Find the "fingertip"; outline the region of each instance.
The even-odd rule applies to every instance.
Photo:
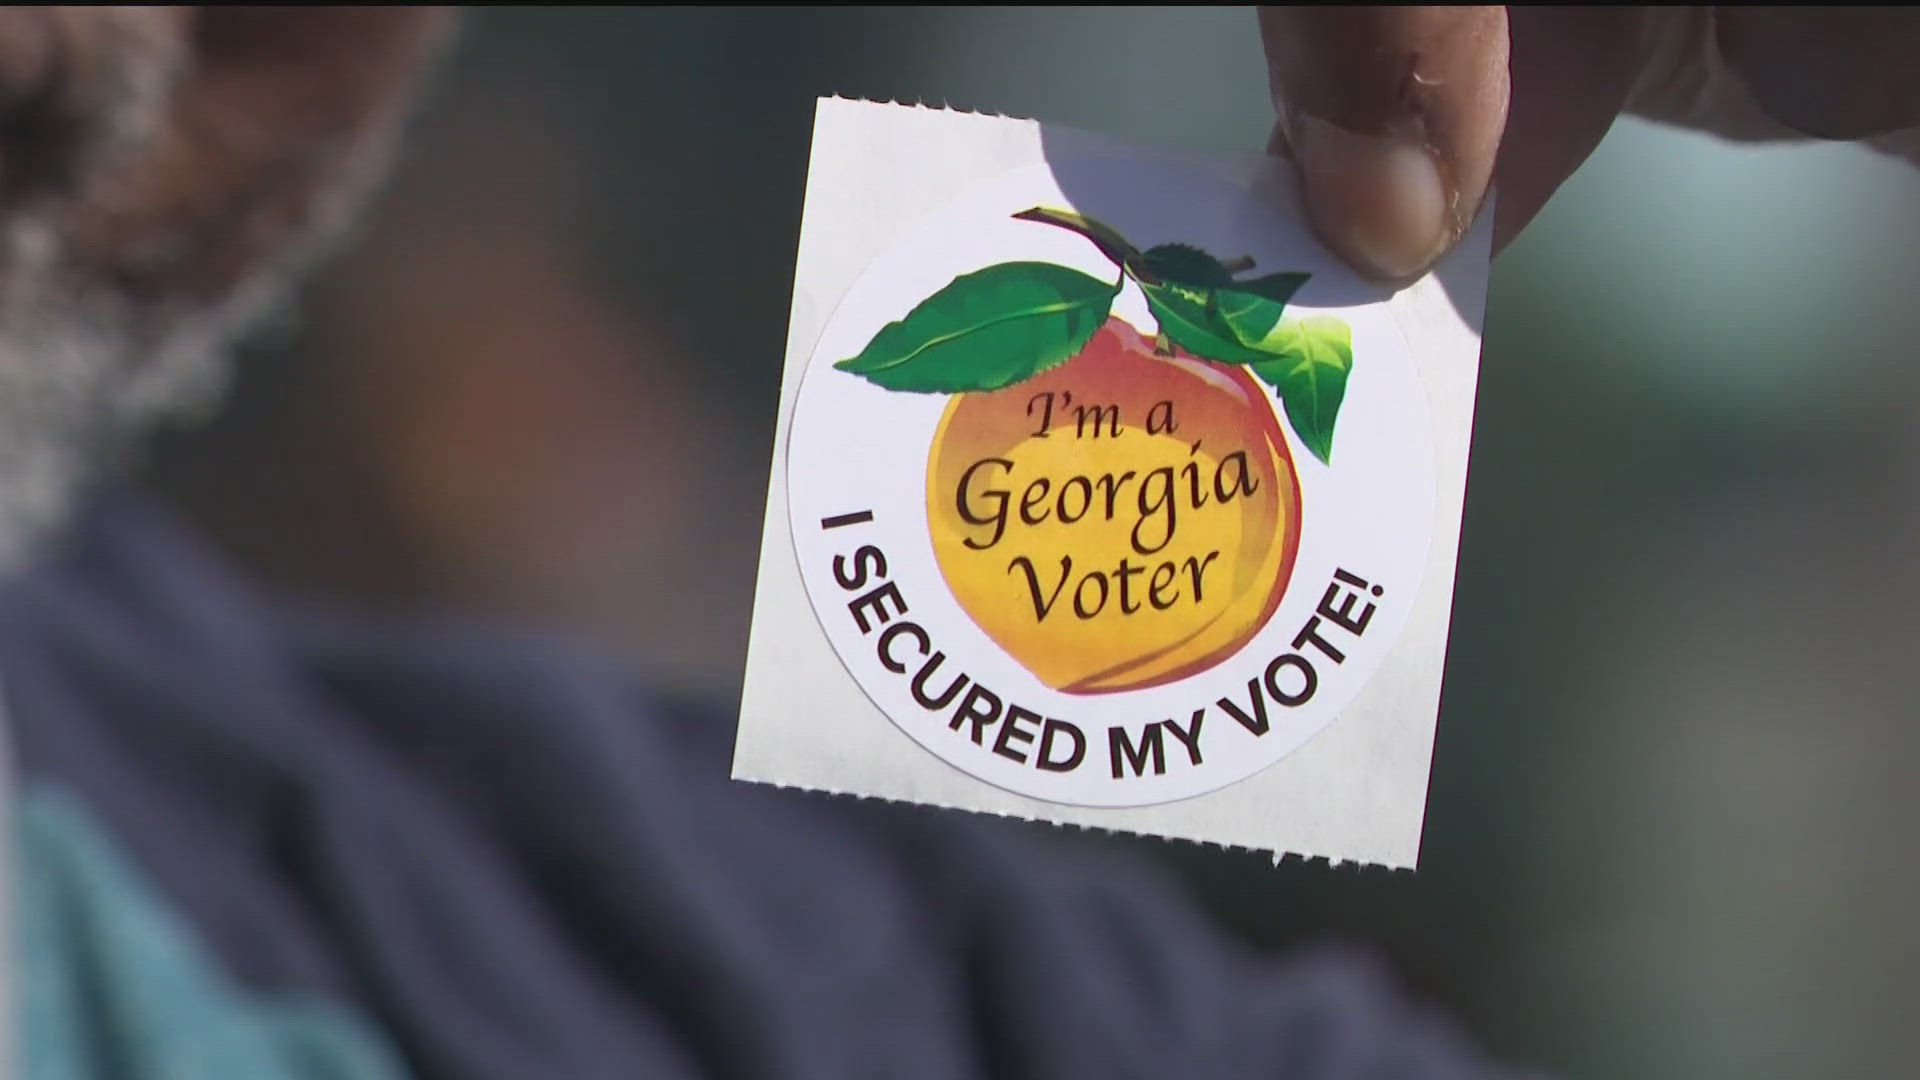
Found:
[[[1308,219],[1323,242],[1365,277],[1390,284],[1417,278],[1450,249],[1476,217],[1491,176],[1507,106],[1506,29],[1504,9],[1381,8],[1263,9],[1262,22],[1272,67],[1272,88],[1282,124],[1278,131],[1295,166]]]
[[[1493,251],[1497,255],[1528,226],[1605,137],[1647,64],[1651,21],[1687,17],[1681,9],[1541,9],[1517,7],[1509,11],[1511,100],[1493,182],[1500,192],[1493,219]]]
[[[1410,278],[1423,272],[1442,254],[1456,233],[1451,218],[1452,200],[1434,151],[1420,139],[1394,134],[1367,134],[1351,131],[1307,114],[1294,123],[1295,159],[1305,207],[1316,233],[1364,276],[1387,281]]]

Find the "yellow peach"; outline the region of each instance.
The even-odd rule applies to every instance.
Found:
[[[1266,390],[1242,368],[1157,349],[1128,323],[1113,317],[1067,362],[1004,390],[954,394],[941,420],[928,462],[928,521],[942,577],[963,610],[1004,650],[1046,685],[1073,694],[1107,693],[1158,685],[1205,670],[1237,652],[1273,616],[1299,552],[1300,484]]]

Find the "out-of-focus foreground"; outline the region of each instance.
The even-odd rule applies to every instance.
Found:
[[[1495,270],[1455,620],[1422,867],[1410,875],[1139,842],[1180,871],[1224,922],[1265,948],[1331,936],[1368,943],[1505,1056],[1577,1077],[1877,1077],[1910,1074],[1920,1060],[1910,973],[1920,969],[1920,859],[1905,833],[1920,804],[1920,699],[1910,672],[1920,597],[1920,305],[1920,173],[1849,147],[1738,148],[1625,120]],[[1247,149],[1262,146],[1272,115],[1252,12],[1244,9],[487,10],[475,12],[383,208],[290,320],[259,337],[228,412],[209,428],[164,437],[151,473],[239,561],[279,591],[375,605],[435,605],[548,627],[724,700],[739,679],[814,96],[827,93],[939,103],[1058,120],[1145,140]]]

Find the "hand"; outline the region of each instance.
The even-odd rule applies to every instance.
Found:
[[[1625,110],[1738,139],[1869,139],[1920,124],[1920,11],[1912,8],[1660,7],[1329,7],[1261,8],[1260,19],[1279,119],[1271,148],[1296,162],[1310,219],[1325,243],[1369,277],[1392,281],[1416,277],[1452,246],[1477,216],[1490,184],[1498,189],[1494,236],[1496,252],[1528,223]]]

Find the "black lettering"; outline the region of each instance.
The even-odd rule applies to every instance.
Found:
[[[1086,438],[1086,421],[1092,416],[1092,436],[1096,438],[1100,436],[1102,423],[1108,424],[1112,437],[1118,437],[1122,432],[1118,405],[1107,405],[1103,406],[1075,406],[1076,418],[1076,438]]]
[[[1196,510],[1204,506],[1207,501],[1201,485],[1199,465],[1190,459],[1179,471],[1188,479],[1191,506]],[[1190,458],[1196,455],[1202,440],[1197,440],[1190,449]],[[1219,470],[1216,465],[1216,475]]]
[[[1105,575],[1098,571],[1092,571],[1085,575],[1076,587],[1073,601],[1075,614],[1083,620],[1093,618],[1103,609],[1109,597],[1109,586]],[[1097,603],[1089,610],[1083,601],[1088,583],[1096,583],[1099,587],[1099,598]]]
[[[923,664],[911,682],[911,691],[916,701],[924,708],[930,711],[940,711],[971,681],[964,673],[956,675],[954,681],[936,697],[930,697],[926,691],[926,684],[933,672],[946,660],[945,653],[936,651]]]
[[[1036,394],[1028,401],[1026,408],[1026,415],[1032,416],[1035,403],[1042,403],[1043,407],[1042,418],[1034,431],[1030,433],[1032,437],[1048,437],[1053,409],[1054,392],[1048,391]]]
[[[1170,562],[1161,562],[1154,570],[1149,583],[1149,601],[1156,610],[1165,610],[1173,606],[1180,596],[1176,589],[1171,597],[1162,601],[1163,589],[1174,582],[1177,572],[1175,565]]]
[[[1192,577],[1194,597],[1197,604],[1202,601],[1202,576],[1204,571],[1213,560],[1219,556],[1220,552],[1216,550],[1209,553],[1202,559],[1197,560],[1190,556],[1184,560],[1184,565]]]
[[[1344,653],[1321,637],[1317,632],[1321,618],[1313,616],[1291,642],[1292,647],[1297,650],[1309,643],[1316,647],[1336,663],[1343,663]]]
[[[1046,497],[1050,489],[1050,481],[1044,476],[1032,482],[1023,492],[1020,507],[1020,515],[1023,522],[1029,526],[1041,524],[1047,519]],[[1038,514],[1033,513],[1036,507],[1040,508]]]
[[[869,522],[873,520],[873,514],[871,510],[865,510],[846,514],[832,516],[822,519],[821,526],[824,531],[842,527]]]
[[[1154,554],[1164,549],[1174,536],[1177,516],[1173,469],[1164,466],[1148,472],[1142,480],[1137,497],[1139,516],[1130,534],[1130,542],[1135,552],[1142,555]],[[1148,546],[1142,531],[1156,515],[1161,515],[1164,510],[1164,521],[1158,541]]]
[[[1075,475],[1063,482],[1060,488],[1056,509],[1057,516],[1062,523],[1068,524],[1074,523],[1084,517],[1092,505],[1093,494],[1091,482],[1085,475]],[[1077,484],[1081,506],[1077,512],[1069,514],[1067,501],[1069,492],[1073,491]]]
[[[883,578],[887,576],[887,566],[884,554],[880,549],[872,545],[862,545],[854,554],[852,572],[847,571],[845,559],[837,554],[833,560],[833,571],[836,581],[845,589],[850,591],[864,587],[869,577],[868,564],[872,565],[872,576]]]
[[[1035,608],[1036,621],[1044,621],[1058,597],[1071,572],[1072,564],[1071,556],[1063,555],[1061,559],[1061,573],[1055,587],[1043,602],[1041,595],[1041,589],[1034,566],[1027,556],[1016,556],[1009,564],[1008,572],[1012,573],[1016,567],[1024,571],[1030,591],[1030,597]]]
[[[1144,573],[1144,568],[1131,564],[1124,556],[1118,563],[1115,574],[1118,585],[1120,607],[1124,614],[1131,614],[1140,610],[1140,604],[1132,599],[1130,588],[1130,577]]]
[[[1022,723],[1028,721],[1042,721],[1041,715],[1011,703],[1006,710],[1006,714],[992,748],[993,752],[1021,764],[1027,764],[1027,753],[1023,750],[1014,748],[1012,744],[1017,740],[1023,744],[1031,744],[1034,739],[1034,731],[1020,727]]]
[[[1356,636],[1362,634],[1373,616],[1377,606],[1369,601],[1357,619],[1351,614],[1356,604],[1365,599],[1355,592],[1343,592],[1337,583],[1330,582],[1315,612]],[[1337,610],[1332,605],[1337,597],[1345,601]]]
[[[1317,688],[1317,674],[1311,663],[1304,657],[1292,652],[1274,657],[1264,671],[1264,684],[1267,694],[1278,703],[1286,707],[1297,707],[1310,700]],[[1290,694],[1279,689],[1278,679],[1282,667],[1292,667],[1300,672],[1303,682],[1300,691]]]
[[[992,537],[983,543],[969,537],[962,540],[965,545],[976,550],[984,550],[993,546],[1002,538],[1007,523],[1008,493],[1001,489],[990,489],[984,496],[993,502],[994,508],[991,513],[983,515],[976,513],[969,495],[970,487],[975,472],[989,465],[998,465],[1010,474],[1013,468],[1013,461],[999,458],[985,458],[970,465],[963,474],[956,490],[956,511],[962,519],[973,525],[993,525]]]
[[[1095,482],[1105,490],[1105,519],[1111,522],[1117,515],[1117,502],[1120,490],[1126,483],[1137,475],[1134,471],[1129,470],[1116,477],[1110,473],[1103,475]]]
[[[1162,400],[1157,402],[1149,409],[1146,420],[1146,434],[1173,433],[1177,431],[1172,400]]]
[[[1216,703],[1233,718],[1255,736],[1261,736],[1267,733],[1269,726],[1265,701],[1260,689],[1260,679],[1257,677],[1249,679],[1247,684],[1252,714],[1243,711],[1232,701],[1223,697]]]
[[[1069,722],[1048,717],[1043,723],[1039,743],[1035,756],[1035,763],[1038,768],[1052,772],[1067,772],[1077,767],[1084,758],[1086,742],[1084,735],[1078,726]],[[1063,760],[1052,755],[1056,735],[1066,735],[1073,745],[1071,751]]]
[[[909,609],[894,583],[888,581],[850,602],[848,606],[860,631],[865,635],[871,628],[863,609],[870,607],[881,624],[889,622],[892,617],[886,610],[882,601],[891,598],[897,609],[893,615],[905,614]]]
[[[1258,490],[1258,480],[1253,476],[1244,450],[1236,450],[1225,456],[1216,469],[1214,480],[1215,497],[1223,503],[1231,500],[1236,493],[1245,496],[1252,496]],[[1229,463],[1236,465],[1238,477],[1231,486],[1225,485],[1226,467]]]
[[[1153,773],[1163,776],[1166,770],[1160,721],[1147,725],[1137,746],[1129,739],[1124,728],[1116,725],[1109,728],[1110,758],[1112,777],[1118,779],[1124,778],[1123,765],[1130,768],[1135,776],[1144,776],[1150,759]]]
[[[976,683],[969,688],[955,712],[949,726],[951,730],[959,730],[963,723],[972,722],[971,740],[978,746],[984,743],[984,728],[998,719],[1003,704],[996,694]]]
[[[1192,712],[1189,728],[1183,730],[1172,718],[1161,722],[1169,734],[1180,741],[1187,749],[1191,763],[1196,766],[1202,764],[1202,757],[1199,745],[1199,740],[1205,709],[1200,707]]]
[[[930,639],[925,631],[915,623],[903,621],[891,624],[883,631],[877,641],[876,650],[880,662],[885,669],[896,674],[903,674],[908,670],[906,666],[893,658],[890,649],[893,639],[902,635],[908,635],[917,639],[920,653],[923,657],[929,654],[931,647]]]

